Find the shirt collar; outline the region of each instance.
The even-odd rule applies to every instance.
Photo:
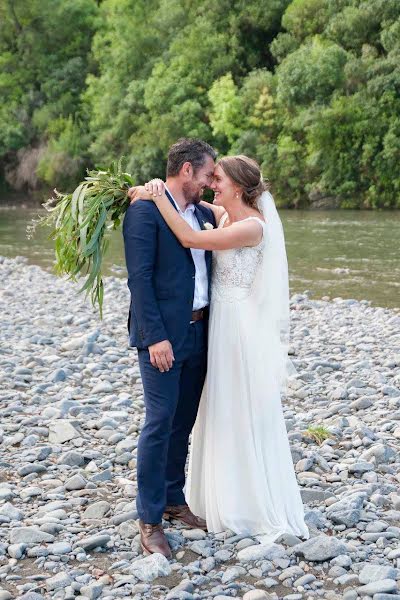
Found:
[[[176,208],[180,214],[185,214],[186,211],[194,212],[195,210],[195,205],[192,203],[188,205],[185,211],[182,211],[177,203],[174,198],[171,192],[165,184],[165,188],[166,190],[169,194]]]

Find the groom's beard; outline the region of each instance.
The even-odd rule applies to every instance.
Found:
[[[189,183],[185,184],[183,184],[182,191],[187,204],[199,204],[202,199],[202,197],[201,190],[196,189]]]

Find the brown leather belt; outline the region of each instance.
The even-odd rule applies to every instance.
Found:
[[[191,322],[192,323],[204,319],[208,314],[208,306],[201,309],[196,310],[192,311]]]

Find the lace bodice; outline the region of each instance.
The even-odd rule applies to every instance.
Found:
[[[212,301],[236,301],[244,299],[249,295],[261,264],[264,252],[265,242],[265,223],[257,217],[248,217],[248,219],[254,219],[260,222],[263,227],[263,236],[261,241],[258,246],[216,251],[213,252],[212,288]],[[222,217],[219,227],[222,227],[226,217]]]

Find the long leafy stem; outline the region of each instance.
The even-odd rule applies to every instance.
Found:
[[[122,159],[106,169],[89,171],[87,176],[72,193],[64,194],[55,190],[55,196],[43,204],[48,213],[39,220],[39,224],[51,227],[50,238],[54,240],[56,260],[55,267],[56,273],[60,275],[68,275],[71,280],[75,281],[81,276],[86,278],[84,284],[79,291],[90,295],[93,306],[98,305],[101,319],[103,311],[104,288],[102,274],[102,259],[107,249],[109,240],[107,234],[108,230],[117,228],[130,203],[127,193],[129,188],[134,185],[131,175],[122,171]]]

